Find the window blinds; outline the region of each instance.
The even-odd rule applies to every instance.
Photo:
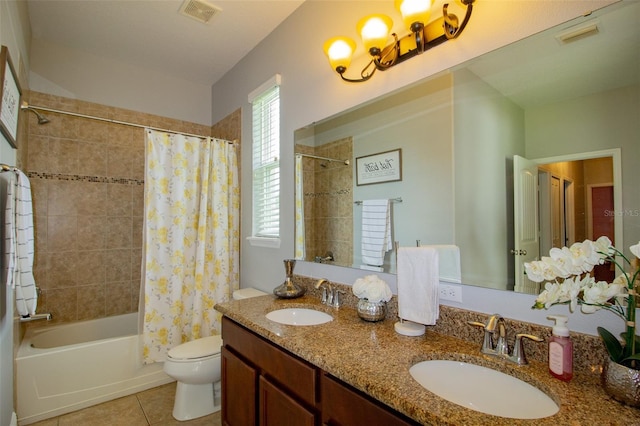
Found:
[[[279,166],[280,136],[279,132],[280,122],[279,87],[279,78],[272,83],[263,92],[256,95],[252,100],[253,140],[253,235],[256,237],[279,238]]]

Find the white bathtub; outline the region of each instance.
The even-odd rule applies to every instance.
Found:
[[[25,425],[171,382],[171,378],[164,373],[162,363],[143,365],[141,360],[139,338],[137,331],[138,313],[123,315],[74,323],[39,327],[28,330],[18,350],[16,361],[17,413],[20,424]]]

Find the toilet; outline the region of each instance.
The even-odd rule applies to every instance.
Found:
[[[205,416],[220,410],[221,404],[221,350],[223,342],[220,335],[215,335],[194,340],[177,346],[169,350],[164,365],[164,372],[177,381],[176,393],[172,415],[176,420],[183,421]],[[247,288],[234,291],[233,299],[238,300],[264,295],[268,293],[252,288]]]

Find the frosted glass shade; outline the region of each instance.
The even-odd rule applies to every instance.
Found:
[[[395,7],[402,15],[406,28],[412,30],[412,24],[416,23],[427,24],[430,16],[430,10],[434,0],[395,0]]]
[[[360,20],[357,25],[356,28],[362,39],[365,49],[370,53],[374,50],[382,51],[386,45],[393,22],[387,15],[376,14],[367,16]]]
[[[342,68],[343,72],[350,66],[351,59],[356,47],[356,43],[351,39],[347,37],[334,37],[324,42],[324,51],[328,58],[331,66],[335,70]]]

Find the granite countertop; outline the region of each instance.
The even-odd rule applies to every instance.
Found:
[[[620,404],[606,395],[599,383],[599,371],[591,370],[574,371],[574,378],[568,383],[556,379],[551,376],[545,363],[530,360],[530,365],[521,366],[480,354],[480,340],[475,344],[436,332],[428,328],[425,335],[418,337],[405,337],[394,332],[395,315],[388,315],[386,320],[374,323],[361,320],[353,307],[330,308],[320,303],[317,297],[308,294],[298,299],[282,300],[270,295],[218,304],[214,308],[231,319],[305,360],[398,411],[423,424],[432,425],[595,425],[640,425],[640,410]],[[426,390],[411,377],[409,369],[414,363],[430,359],[447,359],[464,361],[496,369],[528,382],[552,397],[561,408],[556,415],[543,419],[523,420],[499,417],[481,413],[447,401]],[[267,312],[288,307],[306,307],[326,312],[334,317],[334,321],[314,326],[299,326],[281,325],[265,318]]]

